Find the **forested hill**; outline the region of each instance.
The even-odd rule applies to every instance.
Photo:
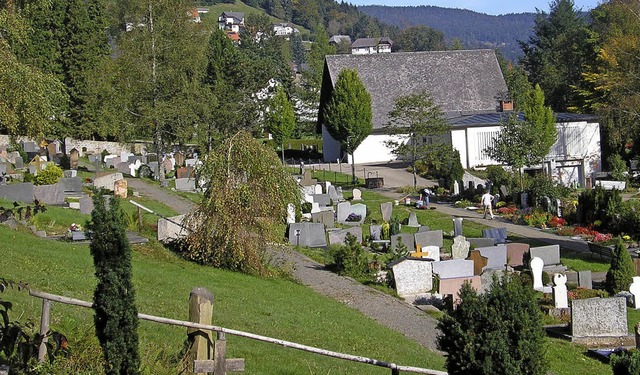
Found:
[[[462,9],[454,9],[431,6],[385,6],[373,5],[369,6],[359,6],[358,10],[365,14],[376,18],[384,23],[404,28],[421,25],[425,25],[443,32],[449,41],[458,38],[466,48],[493,48],[500,47],[505,57],[511,60],[517,59],[522,53],[518,44],[518,40],[526,41],[531,34],[536,14],[532,13],[512,14],[493,16]]]

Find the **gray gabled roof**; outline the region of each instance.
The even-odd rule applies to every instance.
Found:
[[[340,72],[345,68],[356,69],[360,78],[372,98],[373,120],[373,129],[379,129],[385,126],[388,121],[388,114],[394,107],[395,99],[401,96],[418,93],[424,90],[430,92],[436,104],[440,105],[443,112],[486,113],[497,112],[499,103],[497,97],[508,90],[493,50],[459,50],[452,51],[411,52],[362,55],[332,55],[326,56],[320,107],[322,112],[323,102],[327,100]]]
[[[236,12],[226,11],[221,14],[222,17],[229,18],[229,17],[232,18],[239,23],[244,19],[244,13],[242,12]]]

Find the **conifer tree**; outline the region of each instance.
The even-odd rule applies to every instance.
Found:
[[[95,273],[98,282],[94,295],[94,304],[95,314],[94,319],[96,334],[101,345],[105,362],[105,373],[109,375],[134,374],[139,374],[140,360],[138,353],[138,336],[137,332],[138,324],[137,309],[135,305],[135,293],[132,282],[131,249],[126,236],[123,214],[120,208],[118,199],[112,198],[109,202],[109,211],[105,207],[105,200],[102,194],[96,193],[93,199],[94,209],[87,227],[90,232],[91,241],[90,250],[94,260]]]
[[[290,137],[296,125],[294,109],[288,99],[284,89],[279,86],[274,97],[270,101],[269,106],[269,110],[265,115],[265,119],[267,130],[272,134],[273,138],[277,145],[281,146],[283,165],[284,163],[284,141]]]
[[[629,253],[622,239],[618,238],[613,252],[609,270],[606,275],[605,286],[606,290],[612,295],[628,289],[633,280],[635,273],[633,262]]]

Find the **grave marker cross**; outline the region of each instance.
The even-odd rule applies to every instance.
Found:
[[[226,359],[226,336],[224,332],[217,332],[217,340],[214,341],[214,360],[194,360],[194,374],[203,373],[212,373],[215,375],[225,375],[229,372],[244,372],[245,367],[245,363],[244,359]]]

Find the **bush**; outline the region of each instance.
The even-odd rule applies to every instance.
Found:
[[[617,154],[613,154],[608,157],[607,161],[609,165],[611,173],[611,177],[615,180],[620,181],[628,181],[628,174],[627,165],[625,161],[621,156]]]
[[[461,301],[457,308],[450,307],[439,321],[438,326],[442,333],[437,339],[438,348],[448,353],[446,357],[447,372],[452,375],[463,374],[509,375],[528,374],[546,374],[547,364],[544,358],[545,333],[542,327],[541,313],[531,288],[525,285],[515,276],[506,276],[501,280],[495,278],[490,290],[481,295],[477,294],[468,283],[464,284],[460,292]]]
[[[629,285],[631,284],[635,275],[635,269],[630,255],[622,239],[618,238],[614,249],[610,267],[606,275],[605,288],[612,296],[624,290],[628,290]]]
[[[48,164],[44,170],[40,171],[37,175],[35,179],[35,185],[49,185],[57,183],[64,175],[62,169],[54,164]]]
[[[369,277],[370,275],[368,261],[366,254],[361,244],[357,243],[356,237],[350,234],[347,234],[346,239],[347,244],[346,245],[330,249],[330,254],[333,260],[332,269],[339,274],[349,276],[356,278]]]
[[[623,351],[610,355],[610,362],[611,366],[614,375],[640,375],[640,352],[637,350],[630,350],[632,351],[623,350]]]

